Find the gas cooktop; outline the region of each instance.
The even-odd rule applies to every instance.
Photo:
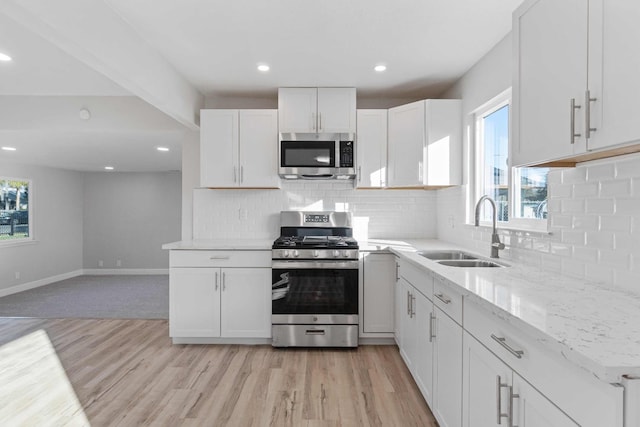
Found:
[[[335,249],[358,249],[358,243],[353,237],[339,236],[311,236],[282,236],[275,240],[273,247],[274,249],[285,248],[294,248]]]

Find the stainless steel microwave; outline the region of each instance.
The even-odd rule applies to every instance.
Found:
[[[356,175],[355,162],[355,139],[353,134],[300,134],[284,133],[280,135],[279,150],[279,176],[285,179],[354,179]]]

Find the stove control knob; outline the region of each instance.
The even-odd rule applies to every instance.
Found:
[[[313,257],[317,257],[319,256],[319,252],[318,250],[314,250],[313,253]]]
[[[349,257],[349,251],[345,250],[344,252],[343,250],[343,257]]]
[[[333,253],[334,257],[339,257],[340,253],[340,251],[336,250],[335,249]]]
[[[299,254],[298,250],[294,250],[293,252],[293,256],[296,257],[300,256],[299,255]]]
[[[287,257],[289,257],[289,252],[288,250],[284,250],[283,252],[283,256],[286,258]]]

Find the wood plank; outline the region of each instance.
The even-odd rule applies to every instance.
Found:
[[[11,369],[0,372],[0,401],[25,409],[13,413],[1,412],[0,425],[12,425],[15,420],[28,419],[31,409],[46,420],[67,419],[71,416],[84,417],[94,426],[108,425],[261,426],[308,426],[312,427],[377,426],[433,426],[437,425],[395,346],[362,346],[357,349],[275,349],[269,346],[213,345],[173,345],[168,337],[168,323],[162,320],[68,319],[0,319],[0,352],[21,337],[37,331],[45,331],[55,350],[48,357],[59,360],[81,407],[79,412],[71,414],[69,401],[48,399],[38,406],[19,393],[6,394],[6,390],[16,390],[21,386],[22,376],[8,375]],[[11,364],[25,358],[13,351],[5,353],[16,359],[2,362]]]

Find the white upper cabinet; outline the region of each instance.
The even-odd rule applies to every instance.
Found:
[[[245,187],[256,188],[279,188],[279,179],[277,173],[277,155],[278,139],[276,110],[222,110],[201,110],[200,158],[201,162],[201,187],[226,188]]]
[[[385,187],[387,183],[387,118],[388,114],[386,109],[364,109],[362,110],[357,110],[357,129],[356,133],[357,171],[356,185],[363,188],[374,187]]]
[[[419,101],[389,109],[388,124],[388,187],[444,186],[459,185],[461,181],[462,150],[461,145],[461,104],[459,100],[434,100]]]
[[[637,119],[640,109],[634,95],[640,90],[640,83],[634,73],[640,66],[640,56],[629,54],[628,46],[640,43],[640,30],[637,25],[640,15],[640,2],[606,2],[602,0],[531,0],[524,3],[514,14],[513,30],[515,51],[514,68],[512,161],[514,165],[539,165],[555,161],[588,159],[588,152],[640,140],[640,123]]]
[[[589,83],[590,97],[596,99],[591,106],[591,127],[596,128],[588,142],[588,148],[594,150],[614,145],[640,141],[640,104],[637,96],[640,92],[640,80],[637,75],[640,68],[640,56],[635,49],[634,54],[629,50],[640,45],[640,1],[618,1],[590,0],[589,5]]]
[[[279,133],[293,133],[297,132],[306,133],[352,133],[356,131],[356,88],[278,88],[278,111]]]

